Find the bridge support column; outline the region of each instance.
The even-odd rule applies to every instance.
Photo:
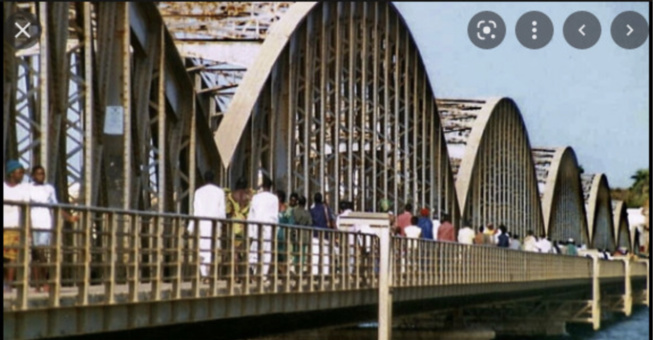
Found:
[[[631,268],[629,259],[623,259],[624,263],[624,283],[623,306],[623,311],[626,316],[630,316],[632,312],[633,296],[632,292],[631,277]]]
[[[649,306],[650,306],[650,289],[651,285],[650,278],[650,260],[645,260],[647,268],[646,273],[646,283],[645,298],[644,305]]]
[[[598,256],[593,256],[592,285],[591,315],[591,322],[594,330],[598,330],[600,328],[601,316],[600,284],[600,265]]]

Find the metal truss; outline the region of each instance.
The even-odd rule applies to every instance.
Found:
[[[547,234],[552,240],[565,240],[572,238],[585,244],[589,244],[589,240],[579,168],[574,150],[568,146],[560,148],[533,148],[533,155],[542,205],[544,221]]]
[[[30,10],[41,20],[42,32],[39,43],[32,49],[17,51],[6,45],[4,52],[4,115],[5,129],[3,161],[16,158],[30,167],[40,163],[46,167],[49,181],[57,187],[60,200],[88,205],[177,212],[188,212],[197,171],[219,167],[219,158],[210,131],[204,126],[196,127],[197,121],[207,120],[202,107],[196,107],[193,84],[155,6],[141,3],[41,3],[21,3],[22,10]],[[5,19],[19,8],[13,3],[4,3]]]
[[[389,199],[398,211],[404,203],[411,202],[417,207],[426,206],[439,213],[448,212],[454,216],[458,216],[449,164],[429,81],[414,41],[392,5],[368,3],[325,3],[294,5],[279,24],[278,36],[269,36],[261,48],[260,59],[246,74],[216,135],[218,147],[233,146],[233,151],[221,152],[224,162],[229,165],[232,179],[245,173],[252,182],[258,181],[259,171],[272,175],[278,187],[290,191],[296,191],[309,197],[316,192],[324,192],[330,205],[337,206],[340,199],[353,200],[356,210],[375,211],[381,199]]]
[[[587,214],[588,227],[591,241],[587,248],[606,249],[611,252],[615,250],[616,245],[614,233],[613,220],[613,214],[610,196],[610,191],[606,175],[601,174],[582,174],[581,178]]]
[[[616,241],[615,244],[619,247],[628,249],[631,253],[633,249],[630,237],[630,229],[628,219],[627,206],[623,201],[611,200],[613,210],[614,226],[614,237]]]
[[[157,6],[174,38],[181,40],[199,40],[203,41],[228,40],[264,40],[271,25],[275,22],[285,13],[294,2],[159,2]]]
[[[475,227],[492,223],[496,225],[503,224],[512,232],[524,235],[529,229],[538,234],[544,231],[538,186],[528,135],[518,109],[512,100],[505,98],[497,98],[488,100],[448,99],[436,100],[456,178],[456,187],[463,220]]]

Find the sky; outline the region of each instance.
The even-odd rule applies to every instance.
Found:
[[[465,98],[503,96],[513,98],[522,112],[532,147],[572,146],[586,173],[606,173],[611,187],[629,187],[632,183],[630,177],[637,169],[649,167],[650,147],[650,107],[649,88],[651,71],[649,66],[650,38],[639,48],[631,50],[622,49],[611,39],[610,28],[613,19],[623,11],[635,11],[643,15],[650,24],[649,3],[608,2],[604,3],[544,2],[504,3],[494,2],[479,3],[467,2],[393,2],[407,23],[422,55],[436,98]],[[522,14],[535,10],[545,13],[553,21],[554,33],[551,42],[540,50],[531,50],[521,45],[515,35],[515,25]],[[506,35],[502,43],[494,49],[484,50],[473,45],[467,34],[468,21],[477,13],[486,10],[493,11],[503,18],[506,25]],[[569,45],[564,38],[562,28],[567,16],[581,10],[590,12],[598,18],[602,31],[599,41],[590,49],[578,50]]]

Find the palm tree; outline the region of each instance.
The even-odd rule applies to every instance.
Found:
[[[650,178],[649,169],[639,169],[631,178],[634,182],[630,189],[639,194],[643,195],[648,194],[650,183]]]
[[[639,169],[631,178],[634,182],[629,189],[631,194],[631,199],[628,205],[631,207],[641,207],[642,204],[649,199],[650,177],[649,169]]]

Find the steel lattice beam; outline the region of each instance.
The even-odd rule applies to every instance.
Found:
[[[380,199],[389,199],[397,211],[407,202],[413,202],[415,207],[426,206],[439,213],[448,212],[457,220],[458,211],[449,163],[429,80],[415,44],[403,21],[392,5],[369,3],[325,3],[296,3],[289,10],[263,43],[258,59],[246,73],[216,134],[216,142],[232,174],[248,174],[250,182],[257,182],[259,172],[271,174],[280,188],[309,196],[316,192],[324,192],[330,205],[336,206],[340,199],[353,200],[357,210],[376,211]]]

